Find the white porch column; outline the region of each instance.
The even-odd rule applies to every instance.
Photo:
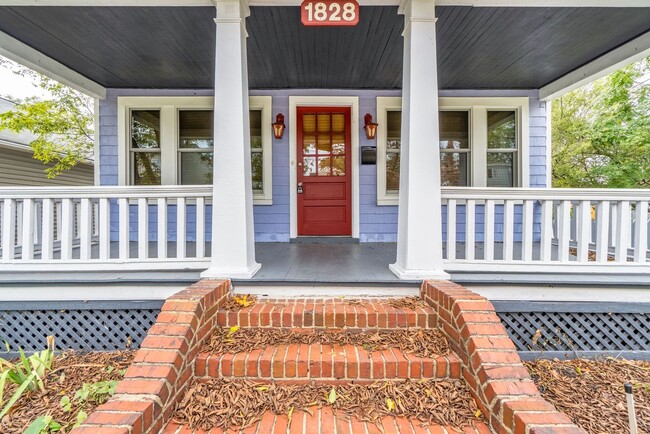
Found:
[[[389,267],[399,278],[412,280],[429,279],[446,279],[450,277],[442,268],[442,243],[439,141],[437,66],[435,24],[435,0],[405,0],[400,7],[400,13],[404,15],[405,27],[403,35],[404,41],[401,148],[398,227],[397,261]]]
[[[251,278],[262,266],[255,262],[252,186],[251,173],[248,86],[245,21],[250,12],[246,0],[216,0],[216,43],[214,121],[214,157],[211,267],[200,276],[214,277]]]

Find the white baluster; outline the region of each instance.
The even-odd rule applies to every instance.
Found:
[[[166,198],[158,198],[157,205],[157,216],[158,214],[157,223],[157,259],[167,259],[167,202]]]
[[[648,225],[648,201],[639,201],[636,205],[635,217],[636,223],[635,239],[634,260],[637,263],[645,263],[647,259],[647,247]]]
[[[80,229],[80,259],[83,261],[87,261],[91,260],[92,256],[91,250],[92,246],[91,242],[92,240],[92,201],[88,198],[82,198],[80,206],[79,229]]]
[[[144,259],[148,258],[149,243],[148,230],[148,221],[149,217],[148,208],[148,202],[147,198],[139,198],[138,201],[138,259]]]
[[[572,204],[570,200],[561,200],[558,212],[558,242],[559,246],[558,259],[561,262],[569,262],[569,248],[571,224],[571,210]]]
[[[99,213],[98,217],[99,221],[99,259],[105,261],[110,259],[110,243],[111,239],[110,228],[110,222],[111,218],[110,211],[110,202],[108,198],[101,198],[99,204]]]
[[[577,210],[576,217],[577,257],[578,262],[588,262],[589,247],[591,239],[591,202],[588,200],[584,200],[580,202]]]
[[[533,246],[533,233],[534,211],[534,204],[532,200],[525,200],[523,204],[522,247],[522,256],[524,262],[532,262]]]
[[[119,198],[118,202],[119,208],[119,258],[122,260],[127,260],[130,255],[130,241],[129,210],[129,202],[128,198]]]
[[[630,215],[630,202],[625,200],[619,202],[617,208],[617,222],[618,222],[616,234],[615,261],[622,263],[627,262],[627,256],[630,236],[629,233],[631,228]]]
[[[205,197],[197,197],[196,202],[196,258],[205,258]]]
[[[540,246],[540,260],[544,262],[550,262],[552,259],[552,249],[553,227],[554,224],[553,219],[553,200],[543,200],[542,203],[541,229]]]
[[[61,260],[68,260],[72,259],[73,239],[74,224],[73,211],[73,203],[71,198],[63,198],[61,204],[61,224],[60,228],[61,250]]]
[[[449,199],[447,205],[447,241],[446,246],[447,260],[456,260],[456,199]],[[213,249],[215,248],[213,245]]]
[[[7,198],[3,199],[2,230],[2,257],[3,261],[8,262],[14,260],[15,248],[15,238],[16,204],[15,200]]]
[[[503,257],[504,261],[513,261],[513,248],[514,226],[514,204],[513,200],[505,200],[504,205],[504,213],[503,236]]]
[[[22,260],[32,260],[34,257],[34,228],[33,224],[34,220],[34,199],[23,199],[22,232],[21,236],[22,238],[22,254],[21,256]]]
[[[610,219],[610,203],[607,199],[602,201],[599,201],[597,211],[597,228],[596,251],[596,261],[604,263],[608,262]]]
[[[186,257],[186,208],[185,204],[186,202],[184,197],[179,197],[177,200],[177,253],[176,257],[179,259],[182,259]]]
[[[466,218],[465,255],[465,259],[469,261],[474,261],[475,257],[475,200],[471,199],[466,201]]]
[[[484,244],[485,250],[484,257],[486,261],[494,261],[494,250],[495,228],[495,209],[494,200],[487,200],[485,204],[484,231],[485,242]]]
[[[42,208],[42,227],[41,256],[42,260],[48,261],[53,259],[53,240],[54,232],[53,234],[54,218],[54,204],[52,199],[43,199]]]

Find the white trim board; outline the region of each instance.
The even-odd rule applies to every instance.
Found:
[[[297,106],[326,107],[351,107],[351,135],[352,177],[352,238],[359,238],[360,231],[359,226],[360,215],[359,200],[360,189],[359,170],[359,97],[355,96],[289,96],[289,129],[290,147],[289,151],[290,191],[290,238],[297,238],[297,175],[296,171],[297,157]]]
[[[502,7],[646,7],[650,6],[648,0],[436,0],[435,4],[439,6]],[[170,7],[213,6],[217,0],[0,0],[0,6],[116,6],[147,7],[151,6]],[[299,6],[302,0],[250,0],[248,6]],[[400,4],[402,0],[357,0],[361,6],[395,6]]]
[[[542,87],[539,91],[539,99],[543,101],[551,100],[559,97],[571,91],[581,87],[635,62],[650,56],[650,31],[643,35],[607,53],[558,79]],[[645,5],[650,7],[650,0],[648,0]]]
[[[50,78],[66,85],[93,98],[106,99],[106,88],[99,84],[74,71],[66,66],[5,33],[0,32],[0,55],[38,72]],[[1,1],[0,5],[5,5]]]

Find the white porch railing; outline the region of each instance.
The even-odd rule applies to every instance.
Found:
[[[130,270],[203,269],[209,266],[212,199],[212,186],[196,187],[163,186],[159,187],[89,187],[0,189],[0,271],[118,270]],[[561,272],[637,273],[650,271],[648,231],[648,206],[650,190],[504,189],[474,188],[443,188],[443,233],[446,267],[447,271]]]
[[[209,262],[206,239],[209,232],[212,192],[212,187],[163,187],[89,187],[0,189],[0,267],[7,270],[53,270],[114,269],[116,264],[121,264],[120,269],[206,268]]]
[[[575,189],[541,189],[443,188],[443,213],[446,267],[450,271],[505,271],[637,272],[648,269],[648,212],[649,190]]]

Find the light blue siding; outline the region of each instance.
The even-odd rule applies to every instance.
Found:
[[[255,235],[257,242],[288,242],[290,229],[289,168],[289,96],[312,95],[335,96],[359,96],[359,125],[363,125],[363,116],[368,112],[376,119],[376,97],[381,96],[400,96],[400,91],[350,90],[272,90],[268,91],[251,91],[251,95],[272,95],[272,116],[283,112],[287,128],[282,140],[273,140],[273,205],[254,205]],[[212,90],[161,90],[109,89],[105,100],[100,100],[100,146],[99,165],[101,185],[118,185],[117,96],[173,96],[212,95]],[[528,96],[530,100],[529,174],[531,187],[547,187],[547,122],[546,103],[538,100],[536,91],[507,91],[467,90],[463,91],[441,91],[440,95],[445,97]],[[359,196],[360,222],[360,242],[396,242],[397,222],[397,206],[378,206],[376,197],[377,169],[376,165],[361,165],[359,170],[360,190]],[[188,207],[188,240],[193,240],[196,233],[194,207]],[[477,241],[483,241],[483,207],[476,206]],[[174,207],[170,207],[168,218],[169,225],[168,235],[172,241],[176,239],[175,228],[176,215]],[[458,241],[464,240],[464,209],[459,206],[457,219]],[[156,235],[157,219],[154,205],[150,209],[149,234],[153,241]],[[131,240],[137,240],[137,215],[133,209],[130,216]],[[515,220],[515,239],[519,240],[521,236],[521,210],[517,209]],[[117,237],[117,206],[111,208],[113,237]],[[375,146],[377,142],[368,140],[360,130],[359,146]],[[496,229],[503,228],[502,210],[497,206]],[[539,213],[536,213],[535,230],[539,232]],[[209,240],[210,227],[208,223],[206,234]],[[501,239],[500,229],[496,235],[497,241]],[[443,221],[446,220],[446,208],[443,212]],[[442,227],[446,237],[446,225]]]

